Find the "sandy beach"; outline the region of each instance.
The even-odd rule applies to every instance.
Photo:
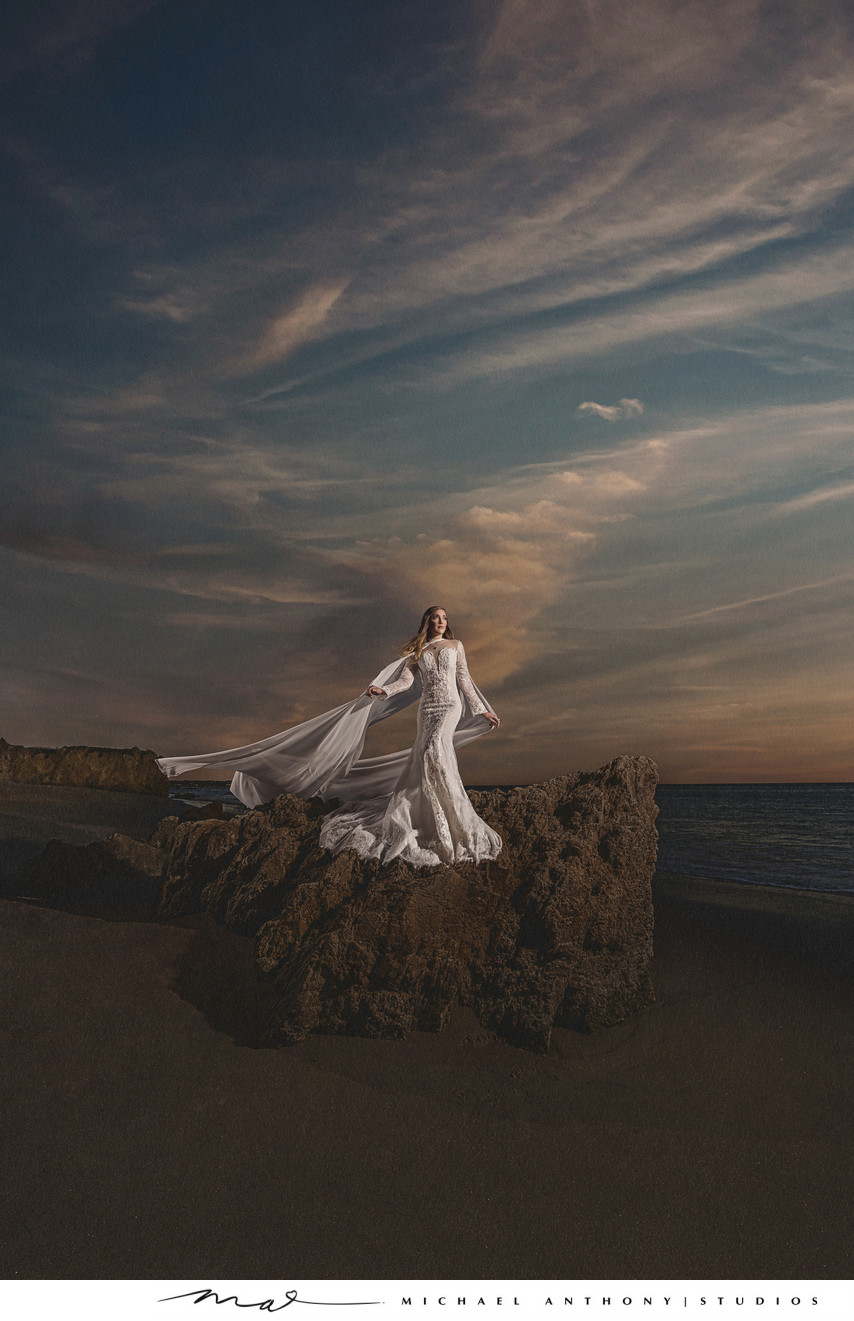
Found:
[[[202,917],[163,922],[106,919],[12,896],[0,902],[4,1023],[2,1071],[7,1207],[0,1260],[6,1278],[796,1278],[837,1279],[850,1277],[854,963],[854,900],[657,877],[653,1006],[618,1026],[588,1036],[556,1030],[549,1054],[538,1056],[498,1043],[462,1010],[442,1034],[416,1033],[402,1042],[318,1036],[284,1050],[259,1049],[252,944]],[[49,833],[78,841],[134,825],[131,796],[62,789],[33,794],[7,784],[0,805],[7,896],[23,861]]]

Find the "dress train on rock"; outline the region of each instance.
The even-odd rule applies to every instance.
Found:
[[[502,839],[478,817],[460,779],[455,750],[490,730],[482,714],[492,709],[469,676],[462,642],[445,640],[437,647],[426,647],[416,664],[409,656],[386,667],[371,684],[387,693],[386,699],[371,698],[365,692],[354,700],[281,733],[252,744],[215,753],[157,759],[159,767],[170,777],[205,768],[233,768],[231,792],[248,807],[257,807],[285,791],[306,798],[341,799],[343,804],[323,821],[320,844],[333,853],[352,847],[362,856],[390,862],[398,857],[419,867],[496,858]],[[413,748],[379,757],[360,758],[367,728],[419,699],[417,736]]]

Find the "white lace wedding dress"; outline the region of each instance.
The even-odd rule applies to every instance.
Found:
[[[420,867],[471,860],[478,862],[496,857],[502,846],[501,838],[477,815],[461,781],[454,746],[454,735],[463,711],[462,695],[472,716],[481,716],[488,708],[470,679],[462,642],[449,640],[424,649],[417,664],[407,663],[396,680],[383,686],[388,697],[404,692],[420,681],[422,692],[418,713],[417,737],[391,794],[344,806],[325,820],[320,834],[321,845],[333,852],[352,847],[363,857],[375,857],[387,862],[399,857]]]
[[[409,657],[386,666],[371,684],[386,691],[387,698],[372,698],[365,692],[351,702],[256,743],[219,752],[157,759],[159,767],[169,778],[206,768],[232,768],[231,792],[248,807],[257,807],[285,791],[305,798],[340,799],[344,804],[324,820],[320,840],[323,847],[335,853],[347,848],[388,863],[397,857],[421,867],[469,860],[479,862],[496,857],[503,845],[499,835],[478,817],[464,789],[457,766],[456,749],[490,731],[482,713],[492,709],[469,675],[463,645],[457,640],[444,639],[424,650],[416,666]],[[378,757],[360,759],[367,727],[405,707],[420,697],[417,737],[413,748]]]

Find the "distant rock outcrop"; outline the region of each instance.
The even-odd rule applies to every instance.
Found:
[[[656,855],[655,765],[647,758],[622,756],[602,768],[523,787],[470,794],[477,812],[504,837],[504,849],[493,863],[421,869],[399,862],[383,867],[350,851],[332,857],[317,842],[324,806],[283,795],[263,807],[226,821],[162,822],[155,842],[166,851],[159,908],[161,918],[206,910],[232,930],[256,937],[256,968],[275,998],[264,1032],[268,1044],[292,1044],[312,1032],[401,1037],[413,1029],[440,1030],[455,1002],[473,1008],[483,1026],[506,1040],[533,1050],[546,1051],[554,1025],[589,1031],[618,1022],[655,998],[649,974],[653,921],[651,885]]]
[[[0,779],[14,782],[100,789],[145,795],[169,796],[169,781],[156,764],[156,755],[152,750],[103,748],[82,746],[66,746],[58,748],[35,748],[12,745],[0,737]]]
[[[168,857],[163,844],[168,844],[179,821],[223,820],[224,814],[222,803],[211,803],[195,809],[182,808],[182,816],[163,817],[147,842],[139,837],[117,833],[81,845],[54,838],[49,839],[41,852],[23,864],[16,892],[57,903],[61,906],[111,917],[122,916],[148,921],[154,917],[160,898],[160,881]]]
[[[116,833],[104,841],[95,841],[85,845],[72,845],[52,838],[39,856],[27,864],[24,870],[24,889],[28,894],[46,897],[58,896],[102,884],[106,880],[116,882],[135,882],[143,878],[155,879],[162,875],[165,859],[163,852],[155,846]]]

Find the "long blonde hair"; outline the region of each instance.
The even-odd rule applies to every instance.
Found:
[[[405,656],[412,655],[416,661],[420,658],[428,637],[430,616],[442,607],[432,605],[424,611],[418,630],[399,651],[400,655]],[[444,633],[443,638],[455,639],[449,622]]]

